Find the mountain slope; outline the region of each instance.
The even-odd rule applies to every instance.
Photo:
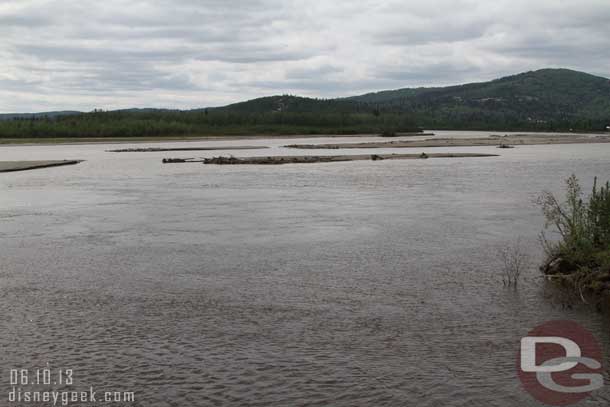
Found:
[[[541,69],[485,82],[446,87],[426,88],[409,88],[384,91],[352,97],[326,100],[305,98],[293,96],[273,96],[256,99],[219,108],[224,111],[239,113],[270,113],[274,112],[303,113],[398,114],[407,115],[419,125],[427,128],[564,130],[572,128],[587,130],[603,130],[610,122],[610,79],[566,69]]]
[[[297,113],[330,113],[343,112],[347,113],[356,111],[359,107],[357,102],[344,99],[318,99],[288,95],[274,96],[264,97],[237,103],[215,109],[239,113],[269,113],[274,112]]]
[[[542,69],[502,78],[487,82],[469,84],[439,88],[430,88],[404,89],[380,92],[348,98],[353,101],[384,103],[403,98],[408,98],[424,100],[442,100],[448,98],[460,98],[466,101],[485,101],[489,99],[502,100],[513,102],[528,101],[542,101],[564,106],[573,110],[591,108],[598,99],[610,101],[610,79],[565,69]]]
[[[606,122],[610,121],[610,79],[565,69],[543,69],[502,78],[493,81],[438,88],[403,89],[373,93],[349,98],[347,100],[363,103],[376,104],[386,108],[392,107],[415,114],[424,123],[435,123],[449,122],[466,124],[464,120],[469,120],[473,123],[481,123],[488,119],[504,122],[521,123],[533,122],[540,124],[552,122],[558,125],[572,123],[577,124],[584,121],[593,121]]]

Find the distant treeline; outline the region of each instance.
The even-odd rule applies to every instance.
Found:
[[[192,111],[165,111],[159,110],[94,112],[75,115],[35,118],[22,118],[0,121],[0,138],[59,138],[82,137],[148,137],[262,134],[345,134],[418,131],[418,127],[407,113],[381,113],[377,111],[371,111],[367,113],[349,112],[279,112],[254,112],[232,111],[224,109],[208,109]]]
[[[422,128],[441,130],[490,130],[523,131],[558,132],[573,131],[596,132],[604,131],[610,123],[608,119],[563,116],[556,118],[534,119],[529,117],[525,114],[517,114],[513,112],[483,110],[459,107],[436,110],[433,114],[419,111],[411,115]]]
[[[418,98],[402,98],[374,103],[369,102],[370,108],[385,112],[408,112],[413,121],[423,128],[441,130],[494,130],[517,131],[587,131],[596,132],[606,130],[606,126],[610,125],[610,105],[606,104],[597,109],[579,110],[572,106],[566,105],[557,106],[540,100],[532,101],[526,101],[507,97],[500,101],[490,100],[455,99],[454,97],[439,97],[432,99],[424,95]]]
[[[143,137],[267,134],[322,134],[395,133],[416,131],[420,128],[431,129],[513,131],[604,131],[610,124],[610,81],[575,72],[559,70],[528,73],[489,82],[444,88],[404,89],[341,99],[315,99],[287,95],[259,98],[219,108],[188,110],[137,109],[114,111],[96,111],[88,113],[56,112],[37,115],[5,115],[0,122],[0,138]]]

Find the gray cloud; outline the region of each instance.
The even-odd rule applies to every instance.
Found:
[[[285,75],[287,79],[303,79],[307,80],[316,79],[318,80],[332,74],[338,74],[344,72],[344,69],[340,67],[326,64],[310,67],[299,67],[287,70],[286,75]]]
[[[159,106],[182,108],[218,105],[275,93],[291,93],[324,97],[342,96],[390,88],[443,85],[482,80],[548,66],[578,69],[610,77],[610,4],[605,0],[582,0],[578,2],[507,0],[430,0],[426,2],[411,0],[295,0],[288,2],[281,0],[104,0],[3,0],[0,7],[0,112]]]

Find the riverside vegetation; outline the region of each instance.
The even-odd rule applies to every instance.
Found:
[[[584,198],[578,179],[573,174],[567,181],[566,202],[561,202],[551,193],[545,192],[537,199],[546,219],[546,228],[550,227],[560,236],[558,241],[550,241],[542,232],[541,239],[548,258],[541,269],[550,279],[558,279],[562,283],[574,288],[582,300],[586,302],[586,297],[592,295],[599,298],[601,294],[605,296],[610,293],[610,183],[599,186],[596,177],[591,194]]]
[[[72,138],[81,137],[104,138],[157,137],[192,137],[208,135],[289,134],[343,134],[401,132],[418,132],[419,130],[408,114],[397,112],[379,113],[375,111],[368,112],[348,109],[353,103],[334,102],[325,104],[326,109],[303,111],[235,111],[223,109],[206,109],[187,111],[157,110],[96,111],[82,114],[48,117],[17,118],[10,120],[0,121],[0,138],[16,139],[25,138]]]

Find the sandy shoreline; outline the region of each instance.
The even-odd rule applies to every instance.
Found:
[[[242,135],[218,135],[183,137],[175,137],[171,136],[163,137],[108,137],[104,138],[88,137],[62,138],[26,138],[22,139],[16,138],[12,138],[0,139],[0,146],[49,145],[55,145],[59,144],[66,145],[109,144],[144,143],[186,142],[242,140],[281,139],[318,138],[370,137],[382,137],[378,133],[363,133],[361,134],[266,134]],[[425,133],[401,133],[397,136],[404,137],[408,137],[434,135],[431,133],[427,132]]]
[[[61,166],[70,165],[74,165],[83,161],[81,160],[48,160],[44,161],[0,161],[0,173],[7,172],[23,171],[28,170],[38,169]]]
[[[289,148],[308,149],[335,149],[358,148],[384,148],[435,147],[460,147],[483,146],[503,146],[565,144],[585,144],[610,143],[610,135],[585,136],[579,135],[555,135],[551,136],[545,135],[525,134],[523,135],[492,136],[485,138],[448,138],[417,140],[404,140],[375,142],[353,143],[311,144],[296,144],[284,146]]]
[[[124,152],[160,152],[183,151],[203,151],[226,150],[252,150],[265,149],[269,147],[263,146],[218,146],[216,147],[186,147],[164,148],[158,147],[136,148],[117,149],[111,150],[105,150],[108,152],[115,152],[119,153]]]

